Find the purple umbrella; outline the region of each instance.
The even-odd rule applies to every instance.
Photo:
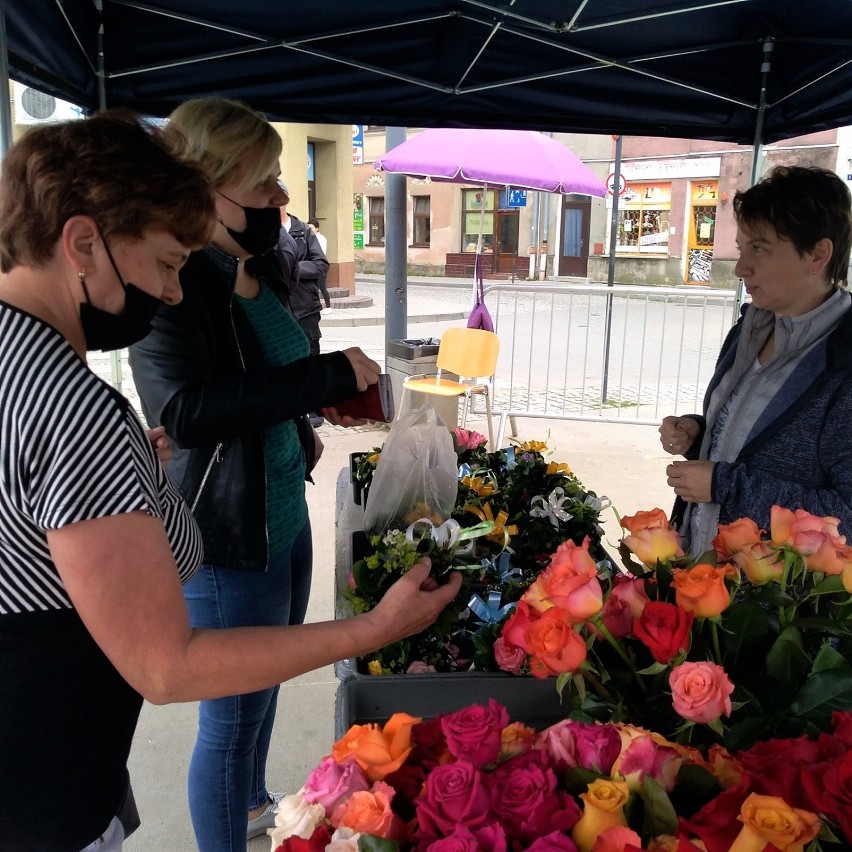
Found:
[[[376,170],[448,182],[510,187],[558,193],[576,193],[604,197],[607,191],[605,185],[577,156],[551,137],[535,131],[483,129],[437,128],[424,130],[388,152],[373,163]]]

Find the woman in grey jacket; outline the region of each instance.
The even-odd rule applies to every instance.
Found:
[[[768,530],[772,504],[840,518],[840,531],[852,535],[852,443],[849,439],[849,424],[852,420],[852,299],[845,288],[852,236],[849,189],[836,174],[819,168],[777,167],[768,178],[734,197],[739,258],[735,269],[752,300],[726,340],[705,397],[703,414],[664,418],[659,431],[665,451],[686,457],[667,466],[668,483],[677,495],[674,515],[692,557],[709,550],[718,526],[746,516]]]

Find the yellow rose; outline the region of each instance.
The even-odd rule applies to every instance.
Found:
[[[619,826],[626,827],[627,823],[623,810],[629,796],[628,786],[626,782],[600,778],[588,785],[587,792],[580,794],[583,804],[583,814],[572,830],[572,838],[580,852],[590,852],[598,836],[608,828]]]
[[[788,806],[781,797],[759,795],[752,793],[743,803],[739,819],[743,822],[743,827],[729,852],[761,852],[769,843],[782,852],[802,852],[806,844],[810,843],[820,831],[820,820],[818,816],[810,812]]]

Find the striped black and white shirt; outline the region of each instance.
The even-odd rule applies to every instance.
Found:
[[[201,538],[190,511],[168,479],[143,428],[127,400],[92,372],[56,330],[25,312],[0,301],[0,684],[0,777],[10,783],[0,784],[0,850],[78,850],[98,837],[116,813],[126,788],[125,766],[142,699],[120,676],[85,628],[74,609],[50,555],[46,532],[81,521],[141,510],[163,520],[181,580],[189,579],[201,562]],[[50,784],[50,805],[44,808],[44,783]]]

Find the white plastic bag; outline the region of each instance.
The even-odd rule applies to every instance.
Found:
[[[433,406],[427,404],[403,415],[393,423],[380,455],[370,488],[369,497],[364,515],[364,531],[371,535],[383,534],[390,528],[402,529],[420,518],[427,518],[437,525],[449,518],[455,505],[458,487],[457,459],[450,431],[437,416]]]

